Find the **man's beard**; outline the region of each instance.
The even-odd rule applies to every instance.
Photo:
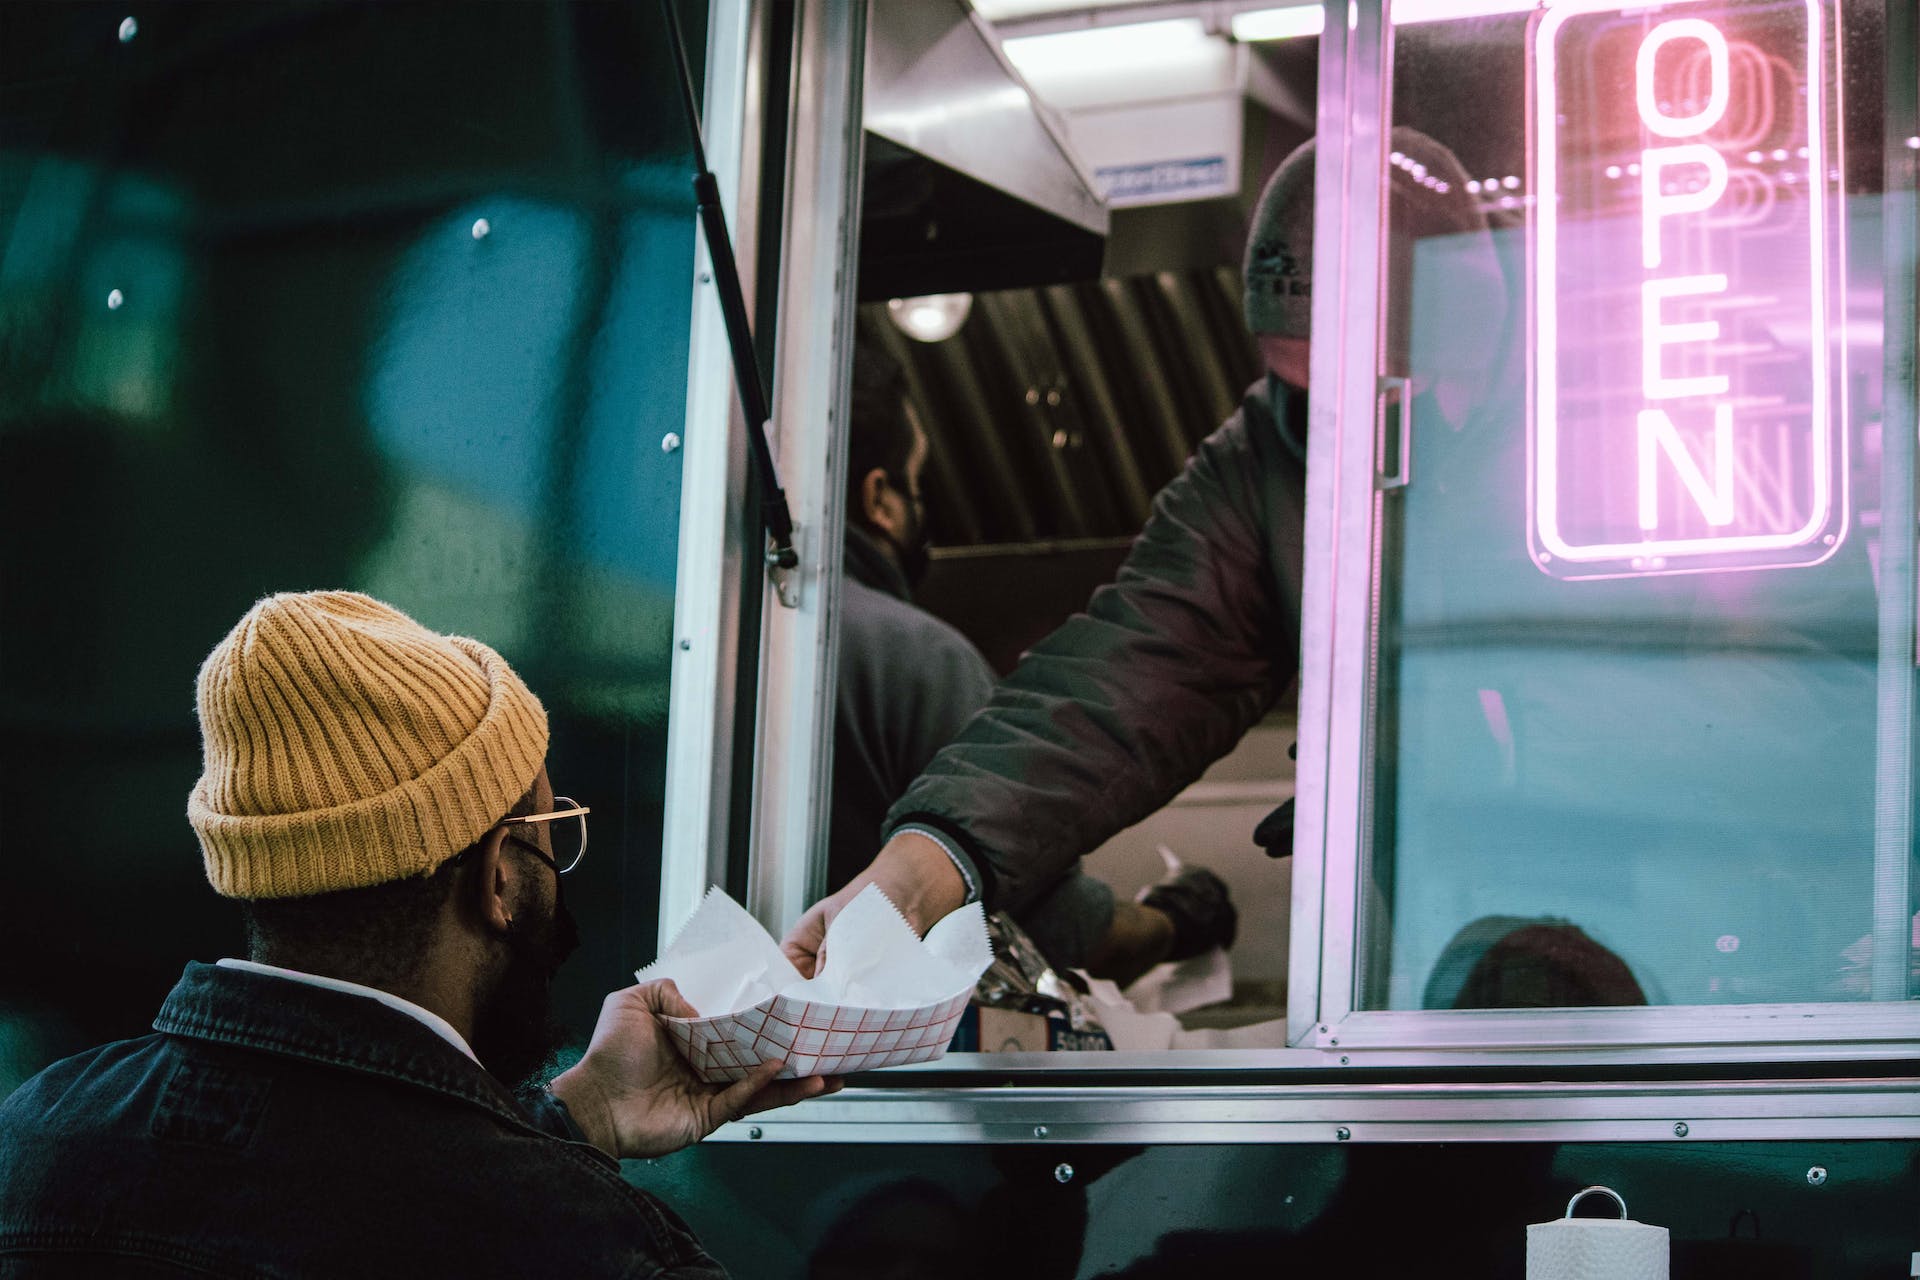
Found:
[[[924,513],[911,512],[909,525],[902,531],[903,536],[897,539],[884,535],[895,551],[897,562],[910,590],[918,588],[924,580],[930,567],[930,550]]]
[[[472,1048],[480,1062],[493,1076],[517,1091],[544,1085],[543,1070],[570,1036],[552,1012],[551,984],[562,963],[578,946],[577,926],[564,901],[556,896],[555,911],[538,926],[510,926],[505,939],[511,955],[506,972],[476,1018]]]

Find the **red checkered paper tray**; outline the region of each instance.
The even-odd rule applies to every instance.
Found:
[[[842,1074],[935,1059],[943,1055],[974,988],[993,958],[982,907],[974,903],[946,916],[922,940],[877,887],[869,885],[829,925],[818,973],[811,980],[801,976],[760,923],[715,886],[658,959],[635,975],[642,982],[671,978],[700,1017],[664,1019],[675,1045],[704,1081],[737,1081],[765,1060],[784,1059],[783,1078]]]

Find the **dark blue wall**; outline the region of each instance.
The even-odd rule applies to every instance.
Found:
[[[503,650],[553,712],[555,786],[593,806],[591,851],[567,888],[588,940],[566,975],[565,1013],[584,1033],[603,993],[653,956],[681,455],[662,453],[661,436],[683,426],[693,235],[688,153],[657,7],[649,3],[102,5],[55,2],[0,5],[0,557],[0,863],[0,1094],[46,1060],[100,1039],[140,1033],[185,960],[240,952],[236,915],[207,889],[183,807],[200,762],[191,691],[198,662],[255,598],[270,591],[345,586],[380,595],[435,628],[473,634]],[[697,66],[705,6],[691,13]]]

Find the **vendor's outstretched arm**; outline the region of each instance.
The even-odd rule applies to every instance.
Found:
[[[1113,584],[1098,591],[1087,607],[1035,646],[954,741],[934,758],[888,815],[888,832],[921,825],[947,836],[977,867],[988,905],[1018,914],[1100,843],[1160,807],[1197,778],[1261,717],[1297,671],[1304,471],[1259,399],[1200,445],[1185,471],[1165,488]]]
[[[865,873],[808,912],[787,936],[786,951],[809,973],[828,922],[868,882],[878,882],[922,932],[967,897],[963,875],[939,842],[911,830],[917,825],[940,833],[972,867],[988,906],[1018,911],[1103,840],[1158,808],[1234,745],[1291,679],[1297,667],[1304,471],[1298,457],[1285,446],[1262,397],[1201,444],[1185,471],[1162,491],[1115,584],[1098,592],[1086,609],[1036,646],[953,743],[939,753],[888,816],[892,837]]]

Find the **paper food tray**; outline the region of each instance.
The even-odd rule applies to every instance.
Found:
[[[875,886],[869,886],[849,903],[828,929],[820,972],[805,980],[758,921],[720,890],[714,887],[658,959],[635,976],[642,982],[671,978],[699,1017],[662,1019],[677,1049],[702,1079],[710,1083],[739,1080],[764,1061],[783,1060],[782,1078],[845,1074],[935,1059],[945,1053],[979,978],[993,958],[982,908],[972,903],[943,919],[922,939]]]
[[[946,1051],[972,993],[971,986],[942,1003],[914,1009],[876,1010],[823,1005],[777,995],[750,1009],[718,1017],[691,1019],[665,1018],[669,1033],[698,1075],[709,1083],[742,1079],[760,1062],[784,1057],[783,1078],[846,1074],[936,1059]]]

